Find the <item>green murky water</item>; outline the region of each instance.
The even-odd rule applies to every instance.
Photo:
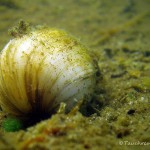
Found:
[[[33,25],[45,25],[62,29],[77,37],[90,51],[97,62],[100,69],[101,74],[95,94],[87,109],[91,115],[90,117],[83,117],[80,113],[70,114],[72,115],[56,114],[51,118],[25,130],[11,133],[4,132],[3,129],[0,129],[0,149],[40,149],[66,149],[90,149],[94,150],[105,149],[143,149],[145,150],[150,148],[150,64],[150,45],[149,41],[150,37],[150,13],[149,9],[150,5],[150,0],[114,0],[113,2],[109,0],[67,0],[63,1],[59,0],[21,0],[0,0],[0,50],[12,37],[7,34],[8,29],[16,25],[20,19],[30,22]],[[0,111],[0,126],[7,115]]]

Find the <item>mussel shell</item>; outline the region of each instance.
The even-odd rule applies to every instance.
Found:
[[[95,67],[93,61],[85,47],[80,44],[77,40],[65,32],[55,29],[49,28],[35,29],[21,37],[13,38],[4,48],[1,53],[0,58],[0,104],[2,107],[2,109],[13,115],[18,116],[25,116],[29,114],[44,113],[51,113],[56,111],[61,102],[67,103],[66,110],[69,111],[75,106],[78,101],[86,97],[86,99],[90,99],[93,93],[95,86],[96,81],[95,74]]]

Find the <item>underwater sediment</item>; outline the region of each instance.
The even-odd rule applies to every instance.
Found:
[[[26,1],[9,0],[9,1],[0,1],[0,9],[1,13],[0,18],[1,23],[0,28],[1,35],[0,40],[0,44],[1,50],[11,37],[7,34],[7,30],[14,25],[21,19],[29,21],[34,25],[41,24],[46,24],[51,27],[55,27],[65,30],[81,40],[79,41],[87,46],[93,57],[98,62],[98,66],[100,70],[100,77],[96,84],[98,85],[92,100],[85,108],[86,112],[82,111],[75,111],[70,114],[58,113],[54,115],[50,118],[27,128],[13,132],[8,132],[4,131],[8,125],[14,124],[8,119],[8,115],[0,110],[0,149],[92,149],[96,150],[103,149],[149,149],[150,144],[150,111],[149,113],[150,104],[150,42],[149,44],[150,34],[149,26],[150,24],[149,15],[150,17],[149,8],[150,3],[148,0],[140,1],[131,0],[122,2],[118,0],[113,3],[107,0],[106,1],[102,0],[101,1],[93,0],[87,1],[83,0],[69,1],[70,0],[64,1],[57,0],[54,2],[48,0]],[[16,122],[15,126],[20,123]],[[7,125],[3,123],[6,121]]]

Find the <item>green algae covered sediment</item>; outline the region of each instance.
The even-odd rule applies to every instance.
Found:
[[[48,0],[42,1],[41,0],[28,2],[24,1],[18,2],[16,0],[11,1],[18,9],[11,7],[8,5],[0,4],[0,11],[2,12],[0,16],[1,23],[0,28],[1,35],[0,40],[0,44],[1,50],[10,38],[7,34],[7,29],[13,26],[21,19],[25,19],[35,25],[40,24],[47,24],[48,26],[62,28],[79,38],[83,44],[87,46],[93,55],[98,62],[102,78],[99,79],[97,88],[92,102],[88,109],[92,113],[96,113],[89,117],[85,117],[79,113],[77,113],[70,115],[58,114],[47,120],[25,130],[12,133],[7,133],[0,130],[0,148],[40,149],[59,149],[63,147],[65,149],[104,149],[138,149],[148,149],[149,145],[141,146],[119,145],[119,141],[140,142],[150,142],[150,114],[149,110],[150,104],[150,51],[150,42],[149,44],[150,34],[149,26],[150,24],[148,8],[150,3],[148,0],[140,1],[131,1],[121,2],[118,0],[114,4],[104,0],[100,1],[94,0],[63,1],[57,0],[54,2]],[[1,111],[0,120],[0,124],[5,118]],[[32,13],[34,17],[30,15]]]

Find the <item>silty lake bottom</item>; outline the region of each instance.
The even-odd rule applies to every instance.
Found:
[[[150,5],[150,0],[117,0],[113,1],[107,0],[67,0],[63,1],[59,0],[51,1],[53,0],[24,0],[20,1],[14,0],[0,0],[0,48],[1,50],[12,37],[8,33],[8,29],[16,25],[20,19],[29,22],[34,26],[39,25],[45,25],[64,30],[76,37],[84,45],[88,48],[93,58],[98,62],[98,66],[100,70],[100,76],[97,82],[97,87],[94,95],[90,103],[83,110],[68,114],[58,113],[47,119],[25,129],[14,132],[6,132],[3,127],[3,123],[9,116],[1,110],[0,113],[0,149],[19,149],[23,150],[28,149],[38,150],[43,149],[47,150],[52,149],[52,150],[63,149],[68,150],[72,149],[76,150],[88,149],[92,150],[107,149],[114,149],[118,150],[135,149],[150,149],[150,62],[150,28],[150,13],[149,9]]]

